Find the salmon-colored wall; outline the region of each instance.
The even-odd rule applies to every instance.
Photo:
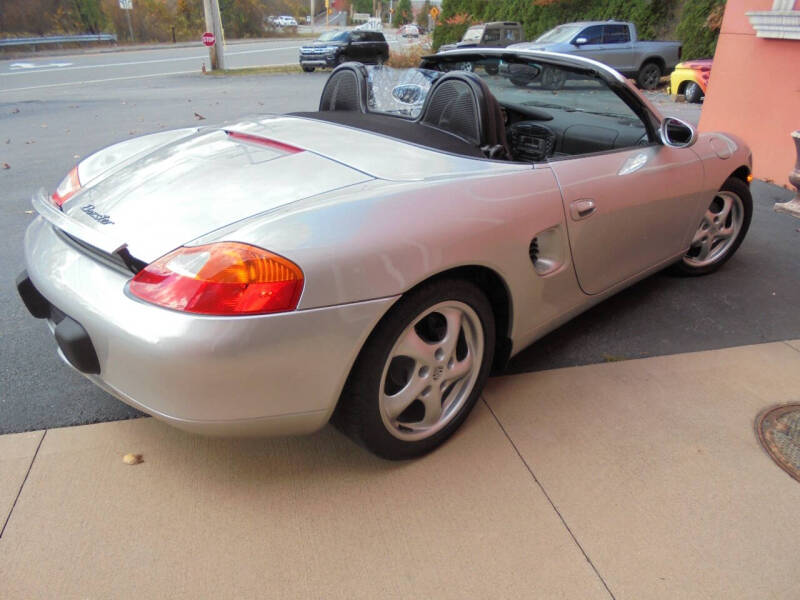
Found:
[[[772,0],[728,0],[699,125],[701,131],[726,131],[741,136],[753,151],[753,169],[755,177],[770,180],[779,185],[788,185],[788,176],[795,164],[796,154],[790,132],[800,129],[800,40],[758,38],[745,13],[749,11],[766,11],[772,8]],[[800,0],[795,3],[794,10],[800,10]]]

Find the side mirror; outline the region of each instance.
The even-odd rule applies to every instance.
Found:
[[[695,143],[697,136],[696,130],[689,124],[679,119],[672,117],[666,117],[662,122],[659,132],[662,143],[669,146],[677,148],[683,148],[691,146]]]
[[[573,41],[573,45],[578,46],[585,45],[588,41],[587,37],[582,37],[582,36],[577,38]]]

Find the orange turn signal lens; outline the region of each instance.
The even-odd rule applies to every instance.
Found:
[[[59,185],[55,192],[53,193],[52,198],[56,205],[61,207],[65,201],[71,197],[81,189],[81,184],[78,173],[78,167],[74,166],[69,172]]]
[[[748,184],[752,182],[754,178],[752,174],[748,174],[746,178]]]
[[[297,307],[304,284],[303,270],[287,259],[257,247],[237,242],[222,242],[195,247],[182,247],[157,260],[138,273],[130,282],[129,289],[133,295],[150,303],[180,311],[211,315],[249,315],[290,311]]]

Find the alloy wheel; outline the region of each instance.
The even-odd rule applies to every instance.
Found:
[[[739,195],[729,191],[720,191],[716,195],[703,217],[697,231],[694,236],[689,250],[683,258],[684,263],[693,267],[702,267],[715,263],[726,255],[735,242],[744,222],[744,205]]]
[[[475,311],[465,303],[447,300],[430,307],[415,318],[402,332],[388,355],[380,380],[379,407],[381,418],[388,431],[396,438],[406,441],[413,441],[428,438],[443,428],[458,414],[470,395],[478,378],[483,360],[484,346],[483,328]]]

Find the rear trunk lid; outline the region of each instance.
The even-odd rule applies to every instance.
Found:
[[[126,246],[133,257],[145,262],[150,262],[179,246],[222,227],[254,215],[276,209],[299,200],[372,179],[369,175],[309,151],[260,136],[245,125],[203,132],[160,148],[103,177],[63,205],[62,210],[82,231],[91,230],[103,238]]]

